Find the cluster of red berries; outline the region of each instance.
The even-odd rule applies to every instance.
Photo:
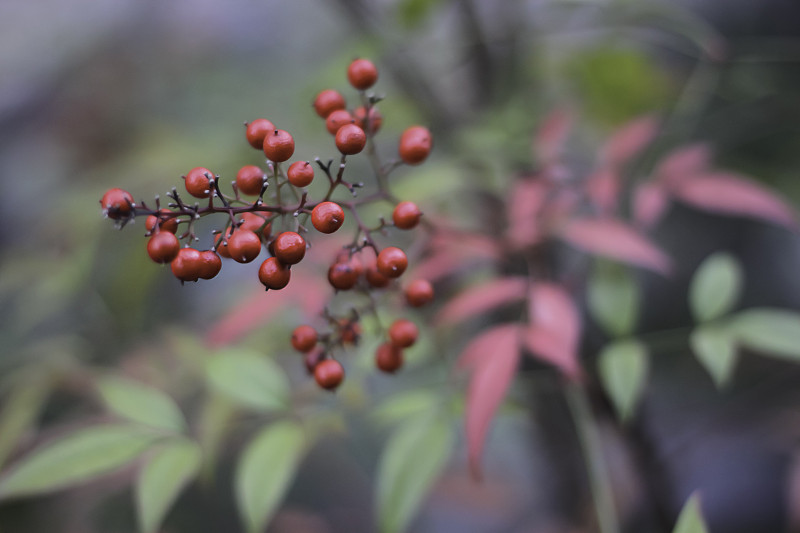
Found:
[[[315,179],[315,165],[310,161],[298,160],[284,166],[295,154],[295,140],[289,132],[278,128],[269,120],[260,117],[245,124],[246,141],[265,155],[265,168],[252,164],[242,166],[231,184],[232,194],[223,193],[219,175],[204,167],[193,167],[183,178],[186,192],[197,200],[193,203],[185,202],[175,187],[167,194],[171,202],[163,209],[157,196],[153,210],[143,202],[137,204],[129,192],[116,188],[107,191],[100,201],[104,213],[121,227],[138,216],[146,216],[147,253],[155,263],[170,264],[172,272],[182,283],[214,278],[222,270],[223,258],[244,264],[254,261],[266,250],[268,255],[259,266],[258,278],[266,289],[279,290],[289,285],[292,267],[306,256],[308,230],[304,225],[309,218],[314,229],[323,234],[332,234],[344,226],[347,210],[351,213],[356,232],[354,239],[335,259],[328,270],[328,281],[337,292],[358,288],[369,290],[387,287],[407,269],[408,259],[403,250],[394,246],[380,247],[372,236],[376,232],[383,233],[388,225],[407,231],[419,225],[422,213],[415,203],[397,201],[388,189],[386,176],[400,164],[414,165],[424,162],[432,147],[432,136],[426,128],[414,125],[403,132],[398,143],[397,160],[381,166],[371,140],[382,125],[383,118],[376,105],[381,99],[366,91],[378,80],[378,72],[373,63],[365,59],[356,59],[348,66],[347,79],[359,93],[361,105],[349,111],[344,96],[333,88],[321,91],[313,101],[314,110],[323,119],[340,155],[339,168],[318,158],[313,161],[327,179],[327,192],[317,201],[312,201],[306,189]],[[366,149],[376,178],[377,191],[359,199],[356,191],[365,183],[352,183],[344,179],[347,157],[361,153]],[[191,246],[199,240],[194,231],[195,221],[210,214],[221,214],[226,222],[223,228],[215,231],[209,248],[202,251]],[[394,204],[391,223],[383,220],[375,227],[366,226],[356,212],[359,207],[376,201]],[[378,368],[393,372],[402,365],[402,342],[395,340],[390,331],[390,342],[381,347]],[[310,365],[321,386],[334,389],[331,367],[335,360],[321,356],[318,364]],[[348,335],[355,341],[359,334],[351,331],[358,321],[338,320],[336,336],[327,335],[326,342],[346,343]],[[411,305],[420,305],[433,296],[428,283],[427,289],[412,289],[407,297]],[[347,189],[352,196],[346,200],[336,199],[334,193],[341,188]],[[327,379],[317,376],[320,363],[326,363],[318,373],[328,375]],[[405,343],[409,337],[409,322],[405,326]]]

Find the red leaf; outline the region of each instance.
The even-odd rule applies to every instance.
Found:
[[[506,324],[493,327],[472,339],[460,355],[460,361],[469,361],[473,371],[469,384],[466,398],[465,425],[470,467],[474,477],[479,479],[481,475],[480,462],[484,445],[492,419],[505,396],[515,374],[519,358],[519,326],[515,324]]]
[[[539,162],[546,166],[558,160],[561,156],[567,139],[573,123],[573,116],[571,112],[565,109],[557,109],[549,114],[543,121],[536,134],[533,143],[533,149],[534,155]]]
[[[588,176],[585,185],[589,197],[600,213],[604,214],[608,214],[616,208],[620,191],[620,176],[616,169],[611,167],[605,167],[594,172]]]
[[[797,230],[797,215],[793,208],[775,193],[762,185],[744,177],[729,173],[715,173],[701,175],[680,183],[673,191],[676,197],[696,207],[713,212],[757,218],[773,222],[793,230]]]
[[[414,276],[426,279],[432,282],[449,276],[459,271],[472,267],[478,262],[497,259],[500,253],[497,240],[482,236],[475,233],[442,231],[433,238],[429,247],[434,251],[427,258],[417,263],[413,270]]]
[[[524,277],[506,277],[493,280],[468,288],[453,298],[440,310],[435,319],[435,323],[439,325],[450,325],[499,307],[525,298],[528,285],[528,279]]]
[[[584,218],[571,220],[562,230],[561,238],[570,244],[581,250],[634,265],[644,267],[663,274],[668,274],[671,268],[671,262],[668,256],[645,237],[641,235],[628,225],[619,220],[609,218],[597,219]]]
[[[656,182],[646,182],[636,186],[633,195],[633,217],[637,224],[644,228],[649,228],[659,221],[669,204],[669,199],[663,186]]]
[[[570,294],[559,283],[535,283],[529,291],[529,308],[530,326],[524,332],[523,340],[528,349],[537,357],[558,367],[566,375],[573,378],[579,375],[578,349],[581,332],[580,314]]]
[[[549,186],[543,181],[534,179],[522,179],[515,182],[512,188],[508,204],[508,229],[507,236],[510,244],[515,247],[521,248],[535,244],[541,239],[542,235],[539,220],[539,216],[547,198]]]
[[[606,142],[601,150],[602,161],[608,165],[617,166],[622,166],[653,141],[658,131],[658,122],[653,116],[645,116],[629,122],[612,135],[610,139]]]
[[[659,163],[654,172],[656,179],[671,187],[677,185],[683,180],[706,170],[709,166],[712,154],[710,147],[704,143],[697,143],[676,149],[665,156]]]

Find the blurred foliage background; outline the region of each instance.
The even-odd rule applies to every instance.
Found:
[[[306,154],[332,155],[329,140],[309,105],[322,87],[345,88],[344,69],[354,56],[371,57],[381,70],[384,128],[378,139],[387,155],[406,124],[430,124],[438,143],[429,164],[410,173],[398,192],[452,218],[493,225],[490,193],[501,193],[516,174],[530,170],[532,133],[548,111],[562,106],[575,110],[580,123],[574,167],[588,168],[592,151],[614,127],[645,112],[665,116],[663,133],[649,155],[651,161],[673,147],[699,140],[713,143],[720,166],[754,176],[800,204],[800,5],[791,0],[614,0],[295,0],[291,2],[108,0],[4,0],[0,5],[0,244],[0,399],[23,386],[30,412],[20,444],[0,440],[0,464],[73,425],[102,419],[100,403],[88,391],[87,374],[114,371],[141,378],[179,398],[189,414],[199,410],[185,361],[204,349],[204,334],[257,290],[254,265],[225,269],[214,282],[182,285],[146,257],[141,223],[116,231],[100,215],[98,200],[109,187],[123,187],[144,200],[166,193],[193,166],[205,166],[229,177],[243,164],[261,162],[244,140],[242,122],[264,115],[292,132]],[[792,447],[800,437],[799,374],[790,364],[744,360],[733,388],[720,395],[687,359],[669,355],[658,358],[644,415],[655,443],[647,461],[670,486],[662,512],[672,517],[697,483],[713,489],[705,507],[714,532],[779,531],[800,528],[800,481]],[[570,440],[572,428],[546,391],[524,382],[507,412],[497,421],[485,455],[487,478],[480,486],[469,479],[461,446],[414,523],[413,531],[576,532],[587,502],[570,496],[583,481],[572,451],[552,444]],[[373,530],[373,475],[385,432],[365,417],[368,404],[392,391],[431,387],[431,376],[413,372],[392,379],[376,377],[322,402],[342,402],[346,429],[318,443],[304,463],[270,531],[351,532]],[[685,289],[690,272],[712,247],[734,249],[749,274],[743,303],[800,308],[798,236],[754,223],[710,217],[676,206],[655,234],[687,267],[670,280],[650,279],[648,294],[663,304],[643,309],[642,328],[674,327],[686,322]],[[52,496],[0,504],[0,532],[128,532],[136,529],[125,472]],[[218,483],[186,492],[163,531],[239,530],[224,453]],[[301,308],[290,304],[240,343],[272,354],[289,353],[288,331],[304,317]],[[662,531],[645,518],[634,531]],[[586,352],[598,347],[597,332],[586,337]],[[226,445],[235,446],[248,424],[244,422]],[[451,349],[431,342],[419,352]],[[645,158],[638,179],[650,171]],[[466,198],[465,190],[487,193]]]

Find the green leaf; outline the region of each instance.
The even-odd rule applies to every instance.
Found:
[[[283,370],[270,358],[257,352],[243,349],[229,349],[223,351],[208,361],[206,368],[207,379],[211,386],[243,406],[264,411],[285,409],[288,405],[290,392],[288,380]]]
[[[98,477],[133,460],[161,437],[140,427],[119,424],[88,427],[46,444],[30,453],[0,478],[0,499],[46,493]]]
[[[135,486],[135,493],[140,531],[144,533],[152,533],[157,532],[168,510],[174,503],[180,493],[196,476],[200,468],[202,456],[201,449],[195,442],[184,439],[173,439],[153,452],[140,471]]]
[[[20,437],[32,426],[46,399],[50,390],[50,380],[40,377],[20,381],[14,385],[7,397],[3,399],[0,415],[0,467],[18,442]]]
[[[413,28],[419,26],[429,15],[432,10],[441,1],[437,0],[403,0],[397,5],[398,13],[398,18],[403,25],[408,28]]]
[[[743,273],[739,261],[729,253],[718,252],[713,254],[703,261],[696,271],[691,281],[689,292],[689,303],[691,311],[696,321],[705,322],[719,317],[729,312],[739,299],[743,283]]]
[[[136,381],[120,377],[109,376],[99,379],[97,383],[98,389],[107,407],[115,414],[129,420],[161,429],[177,432],[183,431],[186,425],[183,415],[174,401],[168,396],[159,390]]]
[[[370,417],[380,424],[387,425],[396,424],[414,415],[428,412],[437,405],[442,400],[435,392],[427,390],[413,390],[392,395],[392,396],[372,410]]]
[[[739,344],[755,351],[771,356],[800,362],[800,313],[781,309],[763,308],[757,308],[738,313],[732,318],[730,328]]]
[[[453,433],[449,424],[437,418],[424,417],[422,420],[415,418],[396,429],[391,436],[380,458],[377,481],[377,513],[380,533],[400,533],[404,531],[417,512],[428,491],[446,465],[453,446]]]
[[[683,508],[679,516],[675,527],[672,533],[708,533],[707,527],[701,513],[700,506],[700,499],[699,495],[696,491],[689,499]]]
[[[220,450],[230,429],[230,423],[236,413],[236,409],[231,400],[226,396],[212,392],[203,400],[198,419],[197,430],[197,437],[204,454],[203,468],[201,475],[203,482],[208,483],[212,481]]]
[[[643,392],[648,368],[648,354],[645,346],[637,340],[630,339],[614,342],[605,346],[598,358],[598,368],[600,380],[603,387],[610,397],[619,417],[624,421],[630,418]]]
[[[611,335],[617,337],[622,337],[630,334],[635,327],[639,309],[640,290],[629,269],[622,265],[606,261],[597,261],[587,288],[587,301],[589,310],[593,318]]]
[[[692,351],[698,360],[709,373],[717,387],[721,388],[729,382],[737,359],[737,350],[735,344],[735,339],[729,330],[720,326],[707,324],[699,326],[692,331],[689,340]]]
[[[264,428],[249,444],[242,454],[238,462],[235,479],[235,492],[240,514],[249,533],[262,532],[283,498],[307,447],[306,438],[303,428],[298,423],[287,421],[279,421]]]

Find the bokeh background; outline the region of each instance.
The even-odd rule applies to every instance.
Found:
[[[292,1],[4,0],[0,4],[0,316],[0,398],[41,368],[61,376],[22,442],[6,452],[11,460],[72,424],[101,419],[102,408],[87,390],[86,371],[120,371],[172,390],[192,410],[192,393],[181,374],[181,351],[206,350],[205,333],[259,289],[253,268],[225,269],[215,282],[183,285],[146,257],[140,222],[117,232],[101,215],[98,200],[109,187],[123,187],[144,200],[164,194],[193,166],[205,166],[231,178],[240,165],[261,162],[244,140],[242,122],[264,115],[292,132],[307,153],[332,156],[331,143],[309,103],[322,87],[346,89],[344,68],[356,56],[371,57],[382,71],[378,90],[386,95],[381,150],[391,154],[397,136],[408,123],[428,123],[436,136],[436,152],[402,193],[458,217],[464,190],[489,184],[496,192],[531,165],[530,144],[535,127],[550,110],[567,106],[579,115],[578,146],[589,154],[614,127],[646,112],[667,117],[658,146],[662,150],[700,140],[713,144],[718,165],[755,177],[800,206],[800,4],[792,0],[533,0],[296,0]],[[791,364],[744,357],[732,388],[719,394],[683,347],[659,352],[642,418],[648,438],[645,476],[662,492],[659,506],[646,506],[629,531],[664,531],[688,495],[699,485],[707,489],[704,509],[714,532],[800,531],[800,476],[794,451],[800,437],[800,374]],[[480,485],[470,480],[461,445],[413,524],[416,532],[580,532],[590,509],[578,488],[586,485],[571,425],[547,386],[521,382],[514,401],[497,421],[484,458],[487,479]],[[343,430],[313,448],[269,531],[350,532],[373,531],[373,477],[385,431],[364,416],[370,401],[388,391],[425,387],[431,380],[421,372],[395,380],[378,380],[338,397],[346,406]],[[798,235],[769,225],[706,215],[678,205],[657,229],[658,240],[686,266],[673,280],[650,280],[650,298],[660,306],[645,306],[641,328],[660,329],[686,324],[685,286],[693,267],[713,248],[733,249],[749,275],[742,304],[800,308]],[[0,532],[135,532],[128,471],[55,495],[0,504]],[[230,482],[230,464],[223,462],[217,483],[187,491],[163,531],[239,531]],[[239,342],[287,352],[288,332],[303,314],[292,302]],[[624,495],[635,503],[642,488],[612,456]],[[469,198],[481,221],[493,207]],[[590,156],[574,158],[577,169],[589,167]],[[584,351],[591,353],[599,341],[590,335]]]

